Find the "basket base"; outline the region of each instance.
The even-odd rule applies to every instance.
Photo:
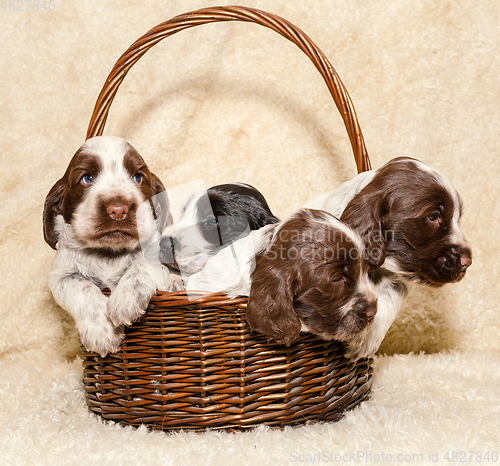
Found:
[[[343,345],[338,342],[326,342],[305,333],[290,347],[269,343],[263,335],[251,332],[245,318],[245,299],[240,299],[236,305],[218,301],[211,294],[196,300],[179,299],[179,295],[168,293],[158,297],[142,318],[127,329],[122,348],[118,353],[102,357],[95,353],[83,351],[84,381],[86,397],[91,411],[106,420],[134,426],[145,425],[156,430],[250,429],[263,424],[270,426],[300,425],[314,421],[334,421],[368,397],[371,385],[371,358],[352,362],[343,357]]]

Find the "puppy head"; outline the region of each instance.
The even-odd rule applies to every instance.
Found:
[[[66,223],[71,225],[75,237],[83,247],[114,250],[131,250],[138,247],[141,239],[148,239],[157,230],[157,222],[161,228],[170,221],[169,205],[164,186],[158,178],[151,173],[145,162],[136,150],[122,138],[101,136],[87,140],[72,158],[63,177],[53,186],[46,197],[43,215],[44,236],[47,243],[55,249],[58,239],[56,224],[56,216],[61,215]]]
[[[351,201],[340,218],[362,234],[363,229],[370,228],[378,232],[377,236],[384,239],[387,258],[385,266],[415,282],[438,286],[461,280],[472,261],[472,253],[468,242],[459,227],[459,222],[462,212],[462,203],[458,194],[448,179],[436,170],[414,159],[402,157],[391,161],[381,168],[370,183],[357,195]]]
[[[328,340],[348,341],[361,332],[370,324],[376,312],[377,296],[375,288],[368,278],[369,263],[364,257],[364,245],[359,235],[328,213],[309,209],[301,209],[276,229],[268,247],[257,256],[248,302],[246,317],[251,328],[266,335],[271,339],[288,346],[297,339],[301,330],[306,330]]]
[[[163,232],[160,247],[160,261],[165,264],[177,266],[182,273],[192,274],[198,272],[210,257],[221,248],[234,242],[251,231],[272,223],[277,223],[278,219],[271,212],[263,195],[256,189],[249,185],[239,183],[218,185],[210,188],[206,191],[192,197],[185,206],[181,218],[173,225],[166,228]]]
[[[226,242],[233,242],[244,233],[249,230],[256,230],[266,225],[280,222],[271,211],[265,198],[257,189],[250,185],[243,183],[229,183],[214,186],[209,188],[207,192],[215,220],[219,222],[222,237],[226,239]],[[200,218],[208,213],[201,213]]]

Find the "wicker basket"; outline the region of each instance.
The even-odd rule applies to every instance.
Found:
[[[245,318],[246,298],[229,299],[222,294],[199,293],[196,300],[182,292],[171,293],[159,293],[152,300],[144,316],[128,328],[121,350],[104,358],[95,353],[83,352],[85,392],[90,409],[105,419],[136,426],[144,424],[154,429],[165,430],[179,429],[200,430],[207,428],[247,428],[261,424],[281,426],[317,421],[337,420],[369,395],[371,382],[371,360],[348,361],[342,356],[343,346],[337,342],[326,342],[305,334],[289,348],[267,342],[265,336],[251,332]],[[197,25],[222,21],[242,21],[256,23],[270,28],[294,43],[309,57],[323,77],[346,126],[359,172],[370,169],[370,163],[352,103],[346,90],[327,58],[304,33],[284,19],[255,9],[234,6],[204,9],[176,17],[155,27],[130,46],[113,67],[98,98],[88,129],[87,138],[102,135],[110,106],[121,83],[132,66],[156,43],[177,32]]]

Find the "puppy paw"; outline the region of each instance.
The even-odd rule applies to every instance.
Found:
[[[113,291],[109,297],[107,305],[107,315],[111,322],[116,326],[124,325],[129,326],[133,322],[139,319],[146,309],[152,296],[156,295],[156,288],[147,289],[143,287],[119,287]]]
[[[124,326],[116,327],[106,318],[101,322],[83,332],[80,333],[80,339],[83,346],[90,352],[94,352],[99,354],[103,357],[111,353],[116,353],[120,349],[124,336]]]
[[[120,348],[124,335],[124,328],[116,326],[107,318],[106,313],[108,298],[96,287],[88,287],[84,296],[85,299],[76,299],[70,302],[67,310],[74,317],[76,326],[80,337],[80,341],[87,351],[98,353],[103,357],[107,354],[117,352]],[[78,293],[74,293],[75,297],[78,297]]]
[[[374,355],[380,346],[380,342],[373,340],[369,338],[355,338],[346,345],[346,349],[344,355],[348,359],[355,361],[364,358],[370,357]]]
[[[173,273],[169,275],[168,279],[167,279],[164,287],[162,287],[162,291],[172,292],[175,291],[180,291],[185,290],[184,280],[183,282],[182,276]]]

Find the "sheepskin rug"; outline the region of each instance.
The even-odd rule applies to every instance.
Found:
[[[21,1],[0,3],[1,138],[0,214],[0,464],[50,464],[273,465],[335,463],[431,463],[500,461],[500,424],[499,205],[500,51],[500,3],[496,0],[317,0],[313,1],[247,0],[245,5],[276,13],[304,30],[328,57],[351,94],[374,168],[404,154],[425,161],[448,175],[462,196],[465,208],[461,225],[473,247],[473,264],[462,282],[438,289],[418,288],[411,294],[375,358],[372,397],[338,421],[277,430],[262,426],[248,432],[163,433],[105,423],[88,412],[84,395],[78,337],[71,317],[56,305],[46,285],[55,254],[43,241],[41,218],[44,198],[83,141],[95,100],[113,64],[129,45],[153,26],[174,16],[213,4],[200,0],[140,1]],[[155,46],[133,67],[117,94],[104,134],[127,138],[170,189],[196,179],[208,185],[241,180],[260,188],[277,216],[284,217],[314,196],[331,190],[357,173],[344,125],[320,75],[300,49],[270,30],[257,25],[231,22],[197,27],[172,36]]]

